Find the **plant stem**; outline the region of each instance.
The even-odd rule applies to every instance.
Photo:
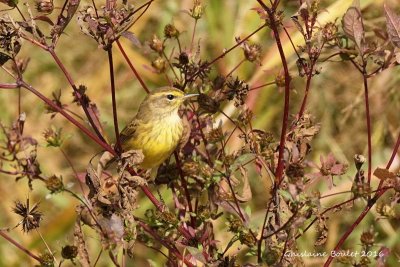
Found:
[[[179,175],[181,180],[181,184],[184,190],[187,203],[189,211],[192,214],[190,215],[192,227],[195,229],[196,223],[195,219],[192,215],[193,213],[193,209],[190,196],[190,193],[188,189],[187,183],[186,181],[183,173],[181,164],[178,153],[175,150],[174,154],[177,166],[178,172],[179,170]]]
[[[307,74],[307,78],[305,91],[303,99],[300,110],[298,114],[298,119],[301,119],[304,113],[308,97],[308,95],[310,88],[312,75],[314,64],[312,63],[310,67],[309,73]]]
[[[371,129],[370,108],[369,104],[368,87],[368,83],[366,73],[365,65],[364,63],[363,74],[364,91],[366,115],[367,128],[367,132],[368,152],[368,184],[370,185],[372,173],[372,140],[371,142],[372,136]]]
[[[291,79],[285,55],[283,49],[279,34],[277,22],[275,19],[275,9],[271,10],[264,4],[262,0],[256,0],[264,9],[268,14],[270,22],[270,27],[273,32],[283,67],[284,71],[285,79],[285,86],[284,109],[283,120],[282,125],[280,142],[279,147],[278,161],[278,165],[275,172],[276,180],[277,184],[279,184],[283,178],[283,172],[285,167],[284,165],[284,161],[283,157],[285,145],[286,135],[288,124],[289,111],[290,93],[290,85]]]
[[[363,219],[376,202],[389,188],[382,188],[384,180],[381,180],[379,184],[378,189],[376,193],[373,198],[369,200],[367,205],[362,212],[358,217],[355,222],[351,225],[345,233],[340,239],[333,251],[338,251],[341,247],[348,237],[354,230]],[[389,160],[386,166],[386,169],[389,169],[392,164],[400,145],[400,134],[399,134],[395,145],[390,159]],[[328,267],[333,260],[333,257],[331,256],[330,255],[324,265],[324,267]]]
[[[227,77],[231,76],[233,72],[239,68],[242,63],[246,61],[245,57],[244,59],[242,59],[229,73],[225,76]]]
[[[117,45],[122,54],[135,76],[138,80],[142,87],[146,92],[146,93],[150,93],[150,91],[142,79],[139,74],[136,70],[131,62],[128,57],[119,41],[120,40],[116,40]]]
[[[5,239],[11,243],[19,249],[40,263],[42,263],[41,259],[30,251],[17,242],[8,235],[2,230],[0,230],[0,236],[1,236]]]
[[[53,48],[48,47],[47,50],[51,55],[61,70],[64,74],[72,88],[73,88],[75,95],[80,103],[82,108],[84,111],[86,115],[90,125],[91,125],[97,136],[101,141],[105,142],[105,140],[95,123],[93,117],[96,117],[97,122],[100,124],[98,119],[94,112],[91,108],[87,106],[87,103],[84,103],[82,96],[79,92],[71,76],[67,70],[66,69],[63,63],[62,63],[53,49]],[[91,113],[90,114],[89,109],[91,109]]]
[[[55,104],[49,99],[43,95],[38,91],[30,85],[23,81],[19,81],[20,85],[18,86],[21,86],[25,88],[34,94],[38,97],[44,102],[51,107],[56,110],[68,120],[76,126],[83,132],[91,139],[105,149],[114,155],[116,155],[115,151],[113,150],[111,146],[101,140],[99,137],[95,135],[84,126],[75,119],[61,108]]]
[[[202,68],[195,73],[191,76],[186,79],[184,84],[183,87],[183,88],[197,76],[203,69],[208,67],[215,63],[217,61],[222,58],[227,54],[246,41],[262,29],[267,26],[266,22],[259,27],[243,39],[238,42],[233,46],[230,48],[226,50],[218,56],[206,64],[203,65]]]
[[[194,43],[195,34],[197,25],[198,19],[195,19],[195,20],[192,33],[191,42],[190,48],[190,52],[192,52]]]
[[[116,99],[116,94],[115,85],[114,72],[113,61],[112,50],[112,46],[110,46],[107,50],[108,56],[110,75],[111,90],[112,102],[112,106],[114,125],[116,144],[115,149],[118,154],[121,152],[121,146],[119,133],[118,120],[117,110]]]

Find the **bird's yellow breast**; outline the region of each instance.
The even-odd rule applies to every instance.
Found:
[[[125,151],[134,149],[137,150],[141,149],[144,156],[144,160],[140,165],[141,168],[148,169],[158,166],[170,156],[176,148],[182,136],[183,130],[183,125],[180,117],[177,115],[168,116],[164,117],[147,124],[142,123],[138,123],[134,132],[143,133],[136,135],[125,143],[123,148]]]

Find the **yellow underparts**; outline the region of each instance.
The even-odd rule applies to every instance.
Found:
[[[166,160],[175,150],[182,136],[183,126],[180,118],[177,114],[176,116],[170,116],[154,121],[150,124],[138,124],[136,128],[136,132],[139,133],[136,137],[129,140],[125,143],[123,149],[124,151],[131,150],[137,150],[141,149],[144,156],[144,160],[140,165],[141,168],[148,169],[158,166]]]

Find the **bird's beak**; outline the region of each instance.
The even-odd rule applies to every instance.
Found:
[[[183,96],[185,97],[184,98],[185,100],[189,98],[199,96],[199,94],[187,94]]]

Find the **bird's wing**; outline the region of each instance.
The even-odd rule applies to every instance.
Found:
[[[135,120],[133,120],[121,131],[120,135],[120,139],[121,145],[122,145],[134,136],[135,134],[137,123],[137,121]]]

